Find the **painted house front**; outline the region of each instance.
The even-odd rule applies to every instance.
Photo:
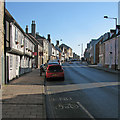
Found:
[[[100,36],[96,41],[94,45],[94,64],[99,64],[99,50],[100,48],[99,43],[103,40],[103,36]]]
[[[5,13],[6,19],[6,83],[7,83],[14,78],[19,77],[20,73],[20,69],[21,65],[20,67],[21,63],[20,65],[20,59],[24,54],[24,47],[21,45],[24,45],[24,32],[21,28],[16,22],[14,19],[6,9]]]
[[[36,37],[37,41],[41,43],[43,48],[42,47],[43,51],[43,64],[47,63],[47,62],[49,58],[48,54],[49,50],[48,51],[49,47],[48,49],[49,41],[44,37],[39,36],[41,35],[36,34]]]
[[[26,34],[34,41],[35,45],[34,51],[33,54],[34,54],[34,58],[32,62],[32,66],[35,68],[40,68],[40,65],[43,64],[43,60],[44,62],[43,57],[43,40],[42,42],[41,38],[44,38],[40,36],[38,32],[36,34],[36,26],[35,21],[32,21],[31,28],[31,33],[28,33],[28,24],[26,27]]]
[[[73,58],[73,56],[72,49],[68,46],[64,44],[61,44],[59,47],[62,52],[64,56],[64,60],[68,60],[72,58]]]
[[[106,42],[105,40],[105,65],[106,67],[115,69],[115,59],[116,61],[116,66],[118,66],[118,40],[114,32],[113,34],[111,31],[110,40],[109,38]],[[115,45],[116,43],[116,47],[115,49]]]
[[[56,60],[57,58],[57,50],[54,45],[53,43],[52,45],[52,51],[51,60]]]
[[[116,44],[116,47],[118,47],[118,69],[120,71],[120,25],[117,25],[117,30],[116,29],[117,41],[119,42]],[[119,2],[120,3],[120,2]],[[120,5],[120,4],[119,5]]]
[[[95,51],[94,46],[97,40],[98,39],[92,39],[90,42],[90,63],[93,64],[94,64],[94,59],[95,53],[94,55]]]
[[[20,67],[20,57],[24,55],[24,47],[21,47],[21,42],[23,39],[24,42],[24,37],[22,38],[23,34],[13,23],[8,24],[10,25],[10,41],[9,41],[10,43],[9,50],[7,50],[6,57],[6,62],[7,72],[6,70],[7,74],[7,79],[11,80],[16,77],[19,77],[20,73],[19,75]]]
[[[100,66],[104,66],[105,64],[105,44],[102,40],[100,43],[99,41],[99,64]]]
[[[31,68],[32,60],[32,52],[34,49],[34,45],[31,41],[30,39],[25,33],[19,25],[14,19],[11,15],[7,10],[5,10],[6,22],[5,20],[6,24],[6,83],[7,83],[11,80],[27,72],[30,72],[32,67]]]
[[[25,61],[24,65],[24,69],[25,73],[28,72],[32,71],[32,61],[34,57],[34,55],[32,54],[34,51],[35,44],[30,37],[26,34],[25,39],[24,45],[25,43],[24,52],[24,61]]]

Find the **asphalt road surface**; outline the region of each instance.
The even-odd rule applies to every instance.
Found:
[[[90,118],[94,120],[98,118],[112,118],[118,119],[119,111],[119,106],[119,88],[120,82],[118,82],[118,75],[103,71],[92,68],[90,68],[86,66],[76,62],[73,62],[73,64],[65,63],[63,66],[65,74],[65,80],[63,81],[59,79],[52,80],[48,81],[46,81],[45,85],[46,95],[46,99],[47,115],[48,119],[51,118]]]

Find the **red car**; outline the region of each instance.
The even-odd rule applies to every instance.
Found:
[[[62,78],[60,79],[64,80],[64,71],[61,65],[57,64],[49,64],[47,67],[46,74],[46,78],[47,80],[51,78]]]

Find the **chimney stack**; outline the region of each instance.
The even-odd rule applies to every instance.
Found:
[[[26,33],[28,33],[28,25],[26,25]]]
[[[33,36],[36,37],[36,26],[35,21],[32,21],[31,30]]]
[[[59,46],[59,40],[56,40],[56,46],[60,47]]]
[[[51,43],[50,34],[48,34],[48,39],[49,43]]]

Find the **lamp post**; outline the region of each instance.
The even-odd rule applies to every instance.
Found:
[[[116,31],[117,27],[117,18],[112,17],[104,16],[105,19],[114,19],[115,21],[115,26],[116,24],[115,29]],[[116,69],[116,35],[115,37],[115,71]],[[115,32],[115,34],[116,34],[116,33]]]
[[[78,46],[80,47],[80,43]],[[79,59],[80,59],[80,58],[79,57]]]

